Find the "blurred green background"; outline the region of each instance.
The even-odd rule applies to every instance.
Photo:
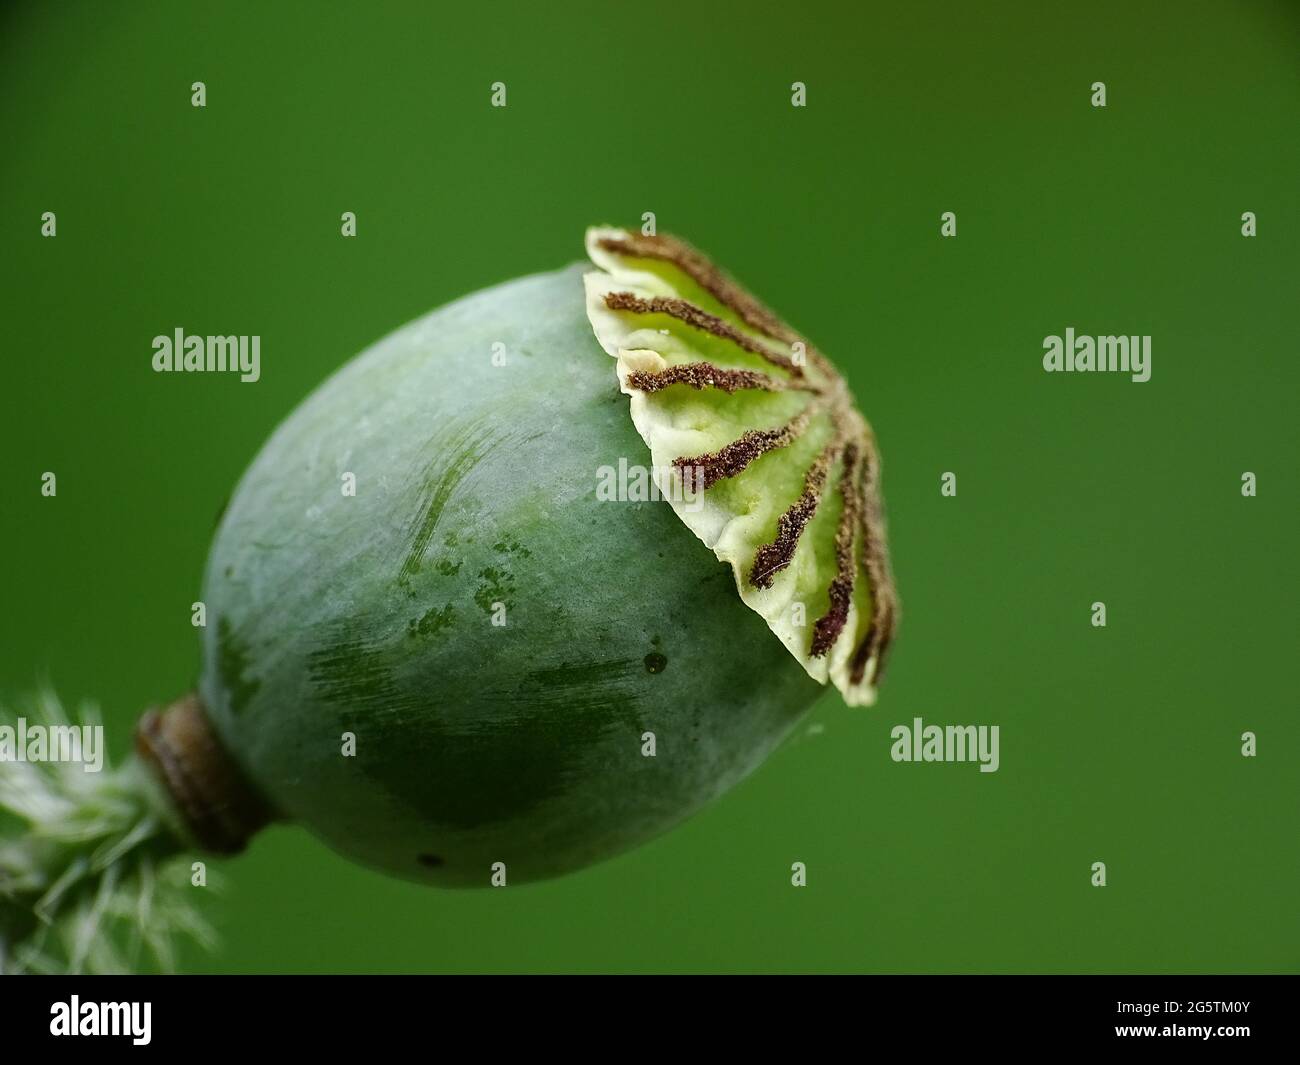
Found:
[[[434,892],[347,865],[297,828],[273,828],[223,868],[229,888],[209,909],[224,939],[219,953],[184,952],[185,971],[1295,971],[1300,968],[1300,718],[1296,711],[1297,235],[1300,231],[1300,7],[1291,3],[748,5],[331,4],[11,3],[0,20],[0,283],[4,284],[2,694],[12,702],[47,678],[68,701],[99,700],[121,755],[137,713],[192,686],[199,660],[190,614],[217,511],[268,433],[320,380],[367,344],[426,310],[490,283],[579,259],[588,222],[639,225],[642,212],[709,251],[843,366],[880,439],[903,624],[879,705],[849,712],[834,693],[756,775],[677,831],[633,853],[554,883],[472,893]],[[262,335],[262,381],[151,372],[151,337],[173,330]],[[934,724],[1000,724],[1002,769],[892,763],[889,730],[917,715]],[[1043,373],[1042,338],[1065,331],[1153,335],[1153,379]],[[939,238],[940,212],[957,213],[957,239]],[[793,860],[808,863],[808,888],[789,886]],[[958,498],[940,497],[941,472],[958,473]],[[39,495],[44,470],[58,472],[58,498]],[[1108,628],[1090,626],[1092,601],[1107,602]],[[358,214],[357,238],[339,236],[343,210]],[[1259,757],[1240,756],[1244,730],[1258,733]],[[488,106],[496,80],[508,84],[508,108]],[[1107,862],[1108,887],[1090,886],[1090,864]],[[207,108],[189,105],[194,80],[207,82]],[[58,238],[39,235],[45,210],[57,212]],[[1241,236],[1241,212],[1257,213],[1259,236]],[[1245,470],[1258,474],[1258,498],[1240,496]],[[794,80],[807,83],[807,108],[790,107]],[[1090,107],[1091,83],[1101,80],[1109,106]]]

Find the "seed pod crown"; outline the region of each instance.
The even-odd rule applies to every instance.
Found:
[[[670,236],[645,236],[616,228],[594,227],[587,232],[587,252],[598,270],[586,274],[587,313],[602,348],[616,359],[621,390],[629,396],[632,421],[650,450],[656,484],[683,522],[733,570],[738,592],[815,680],[834,683],[850,706],[872,704],[899,611],[887,551],[880,487],[880,463],[874,437],[846,385],[829,360],[694,248]]]

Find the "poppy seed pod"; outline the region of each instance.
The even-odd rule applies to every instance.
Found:
[[[276,814],[306,826],[347,857],[401,876],[448,886],[487,885],[497,862],[514,882],[554,876],[623,851],[670,828],[758,766],[834,678],[851,702],[868,702],[893,622],[894,604],[883,547],[874,446],[841,381],[824,359],[683,243],[598,228],[587,239],[597,271],[580,265],[491,287],[414,321],[361,354],[320,387],[274,433],[233,494],[210,554],[203,595],[209,611],[200,698],[219,742]],[[653,498],[597,490],[601,476],[649,465]]]

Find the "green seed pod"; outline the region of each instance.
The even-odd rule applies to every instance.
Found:
[[[137,734],[141,758],[67,804],[74,785],[51,776],[42,810],[97,808],[111,792],[115,815],[95,821],[98,865],[44,846],[48,823],[0,862],[26,885],[10,925],[28,929],[56,901],[88,906],[182,845],[231,853],[272,818],[300,823],[347,857],[398,876],[442,886],[483,886],[553,877],[624,851],[670,828],[754,770],[832,682],[851,706],[871,703],[898,612],[885,551],[875,442],[842,381],[822,355],[695,251],[675,240],[593,228],[586,241],[593,264],[521,279],[469,296],[406,325],[347,364],[285,419],[247,471],[224,514],[207,563],[203,595],[208,614],[199,692],[142,719]]]
[[[657,479],[673,503],[603,499],[601,476],[646,462],[646,452],[588,314],[581,266],[492,287],[418,319],[366,351],[317,390],[278,429],[238,486],[212,547],[203,594],[210,611],[200,695],[220,741],[278,813],[310,828],[343,854],[396,875],[443,885],[488,885],[494,863],[505,863],[511,883],[554,876],[618,853],[668,829],[756,768],[822,692],[736,594],[733,578],[681,521],[700,500]],[[808,396],[754,389],[745,405],[719,406],[707,439],[768,420],[761,404]],[[711,347],[749,366],[757,347],[688,323]],[[838,431],[845,442],[862,422],[841,430],[834,418],[790,460],[810,465]],[[750,524],[774,526],[789,496],[769,502]],[[788,485],[791,471],[771,461],[756,473]],[[804,585],[824,578],[824,558],[799,570]],[[857,644],[843,640],[833,667],[845,671]],[[737,479],[701,496],[755,489]],[[821,615],[810,593],[808,626]],[[684,384],[655,394],[701,392]]]
[[[279,812],[309,827],[346,855],[396,874],[446,884],[488,885],[492,863],[506,862],[511,882],[554,875],[608,856],[663,831],[743,776],[782,738],[820,691],[736,597],[729,576],[662,502],[600,501],[596,495],[599,467],[638,462],[643,449],[585,313],[581,269],[572,268],[491,288],[417,320],[364,353],[311,396],[274,434],[235,492],[212,548],[203,597],[210,610],[201,693],[218,735]],[[645,732],[655,733],[656,756],[641,755]],[[355,735],[355,758],[341,754],[345,732]],[[504,367],[490,358],[496,342],[505,345]],[[355,475],[356,496],[342,491],[348,473]]]

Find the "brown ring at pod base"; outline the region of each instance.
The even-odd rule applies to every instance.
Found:
[[[243,851],[251,837],[276,818],[274,811],[260,796],[216,738],[197,693],[188,693],[163,710],[149,709],[136,724],[135,748],[166,790],[187,831],[202,848],[214,854],[232,855]]]

